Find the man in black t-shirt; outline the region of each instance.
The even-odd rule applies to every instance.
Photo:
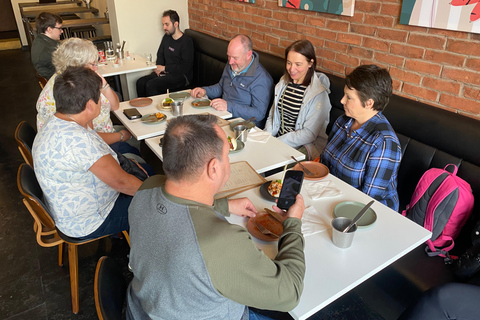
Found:
[[[192,39],[188,36],[183,34],[179,28],[179,17],[176,11],[170,10],[163,12],[162,23],[165,33],[157,53],[156,68],[153,73],[138,79],[136,84],[138,97],[147,97],[166,93],[167,89],[174,91],[180,90],[192,83],[193,75],[194,48]]]

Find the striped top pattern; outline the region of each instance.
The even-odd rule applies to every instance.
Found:
[[[296,122],[302,103],[304,97],[305,91],[307,87],[303,85],[290,82],[285,89],[284,93],[280,99],[279,98],[278,106],[281,116],[281,125],[279,130],[276,137],[286,134],[286,133],[295,131],[295,126]]]

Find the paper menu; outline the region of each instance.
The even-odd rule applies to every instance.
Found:
[[[260,185],[267,181],[261,176],[252,168],[248,162],[244,161],[232,163],[230,165],[230,171],[231,171],[229,179],[223,188],[216,194],[215,199],[218,199],[231,196]]]

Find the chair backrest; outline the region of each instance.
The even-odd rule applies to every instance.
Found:
[[[47,83],[49,81],[44,77],[38,75],[38,72],[36,75],[40,86],[42,90]]]
[[[122,311],[125,299],[127,286],[125,278],[119,265],[111,258],[104,256],[98,260],[94,282],[94,290],[95,302],[98,318],[101,320],[113,320],[122,319]]]
[[[50,214],[48,209],[43,200],[43,192],[38,182],[33,169],[30,165],[26,164],[21,164],[18,171],[17,178],[17,185],[20,192],[24,197],[25,200],[30,206],[42,224],[50,229],[55,229],[55,223]]]
[[[33,143],[36,135],[36,131],[30,124],[25,121],[21,121],[17,127],[15,133],[15,138],[17,142],[19,150],[23,157],[26,163],[33,167],[33,162],[32,153]]]

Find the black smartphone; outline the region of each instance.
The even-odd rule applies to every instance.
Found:
[[[295,203],[295,199],[298,193],[300,193],[304,177],[304,172],[297,170],[288,170],[285,174],[283,181],[282,186],[277,204],[278,207],[284,210],[288,210],[290,206],[291,206]]]
[[[127,118],[131,120],[141,118],[142,116],[142,115],[137,109],[133,108],[128,108],[130,109],[124,109],[123,112]]]

